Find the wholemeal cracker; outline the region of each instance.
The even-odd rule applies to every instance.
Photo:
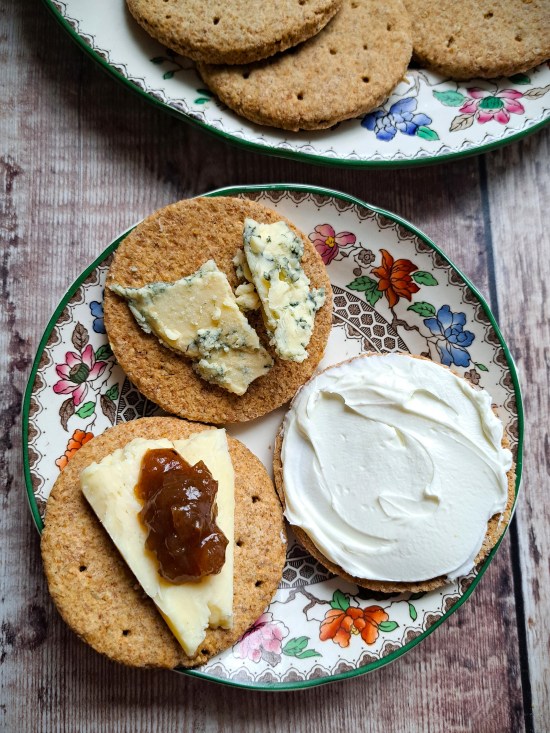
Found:
[[[448,579],[444,576],[414,583],[408,582],[383,581],[360,578],[350,575],[338,565],[324,556],[304,530],[296,526],[291,527],[297,539],[314,558],[332,572],[342,577],[348,581],[377,592],[391,593],[402,592],[427,592],[448,583]],[[515,465],[507,473],[508,483],[508,498],[506,507],[503,513],[494,516],[489,520],[486,533],[480,550],[475,559],[476,566],[483,561],[501,537],[511,519],[515,496]],[[275,487],[284,508],[285,502],[282,458],[281,453],[284,432],[282,424],[275,443],[273,468]],[[509,441],[504,433],[502,444],[505,448],[509,448]],[[425,357],[409,355],[409,358],[424,359]],[[366,359],[370,354],[363,355]]]
[[[410,22],[401,0],[391,0],[381,3],[376,0],[344,0],[343,8],[319,34],[297,48],[252,65],[228,67],[199,64],[199,71],[206,84],[234,111],[254,122],[290,130],[327,128],[340,121],[371,111],[385,100],[405,73],[412,53]]]
[[[136,20],[150,35],[175,52],[198,61],[220,64],[236,64],[247,63],[264,58],[302,42],[318,33],[342,6],[342,0],[278,0],[275,4],[262,0],[206,0],[127,0],[128,8]]]
[[[280,580],[286,555],[286,542],[281,508],[271,481],[259,460],[237,440],[227,437],[235,474],[234,619],[233,630],[210,629],[195,657],[189,658],[172,635],[152,601],[144,593],[81,493],[79,478],[82,469],[138,437],[149,439],[183,439],[208,428],[174,418],[145,418],[116,426],[90,441],[79,450],[59,476],[48,500],[41,549],[50,592],[63,618],[80,637],[98,651],[117,661],[131,666],[188,667],[204,663],[207,659],[233,644],[262,613],[270,601]]]
[[[297,388],[311,376],[322,357],[330,333],[332,310],[332,292],[325,266],[309,239],[277,212],[251,200],[224,197],[185,200],[161,209],[139,224],[121,243],[116,253],[107,278],[107,284],[115,282],[127,287],[139,287],[155,281],[175,281],[194,272],[208,259],[213,259],[234,288],[238,283],[232,259],[243,244],[243,224],[246,216],[263,223],[272,223],[284,219],[304,241],[303,269],[311,281],[311,288],[325,287],[327,301],[316,314],[313,334],[308,347],[309,357],[302,363],[284,361],[276,357],[270,346],[259,313],[249,316],[251,324],[257,331],[264,345],[275,358],[275,364],[267,374],[252,382],[245,394],[238,396],[203,380],[194,372],[190,361],[161,345],[155,335],[144,333],[135,320],[124,299],[105,289],[104,316],[109,340],[118,362],[129,378],[145,396],[169,412],[188,419],[217,424],[250,420],[265,414],[291,399]]]
[[[455,79],[507,76],[530,69],[550,57],[550,0],[506,0],[499,2],[491,0],[460,0],[442,0],[435,5],[429,0],[404,0],[412,20],[414,55],[420,64]]]

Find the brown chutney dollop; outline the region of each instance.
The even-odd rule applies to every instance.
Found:
[[[173,448],[149,449],[143,457],[138,481],[134,492],[143,506],[138,517],[148,532],[146,547],[157,556],[159,576],[173,583],[196,581],[205,576],[219,573],[225,561],[225,553],[228,540],[216,523],[217,512],[216,499],[218,484],[202,460],[191,466]]]

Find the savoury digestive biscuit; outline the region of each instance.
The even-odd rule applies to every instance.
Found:
[[[80,637],[98,651],[119,662],[132,666],[173,668],[177,666],[195,667],[234,643],[265,609],[277,588],[286,556],[286,541],[281,509],[271,481],[259,460],[237,440],[228,437],[229,450],[235,472],[234,625],[231,630],[209,629],[198,653],[192,658],[187,657],[149,598],[144,593],[81,493],[79,478],[82,469],[138,437],[149,439],[185,439],[207,427],[173,418],[165,417],[140,419],[111,428],[82,447],[59,476],[48,500],[41,549],[50,592],[64,620]]]
[[[435,6],[428,0],[404,0],[412,20],[414,55],[419,63],[444,75],[458,80],[479,77],[487,78],[512,75],[529,69],[541,63],[550,57],[550,0],[506,0],[502,2],[471,0],[443,0]]]
[[[412,44],[409,18],[401,0],[388,0],[382,4],[374,0],[344,0],[343,8],[318,35],[296,48],[255,64],[243,66],[216,66],[199,63],[199,71],[203,79],[222,101],[239,114],[256,123],[291,130],[327,128],[340,121],[369,112],[385,100],[405,73],[412,53]]]
[[[272,223],[285,219],[278,213],[252,200],[227,197],[214,197],[185,200],[166,207],[153,214],[136,227],[120,244],[108,274],[104,308],[107,335],[118,362],[129,378],[144,395],[168,412],[188,419],[216,424],[250,420],[265,414],[291,399],[297,388],[311,376],[322,357],[331,328],[332,300],[330,283],[323,262],[308,238],[287,222],[305,243],[302,266],[313,288],[324,288],[326,296],[325,303],[316,314],[313,333],[308,348],[309,357],[301,363],[275,359],[274,365],[267,374],[254,381],[243,395],[236,395],[199,377],[188,360],[163,346],[153,334],[144,333],[136,322],[125,301],[108,289],[111,282],[127,287],[140,287],[148,283],[163,281],[173,282],[194,272],[207,260],[212,259],[226,275],[233,290],[238,283],[233,259],[243,245],[243,227],[245,218],[249,217],[263,223]],[[267,350],[274,356],[260,316],[256,311],[249,319]]]
[[[262,0],[150,0],[127,0],[128,8],[136,20],[152,37],[181,55],[187,56],[197,61],[220,64],[234,64],[247,63],[270,56],[306,40],[320,31],[342,6],[342,0],[278,0],[275,4]]]
[[[446,485],[441,480],[441,473],[437,473],[432,456],[442,456],[452,445],[454,453],[460,444],[452,431],[450,437],[446,439],[445,411],[437,406],[437,400],[433,398],[429,404],[432,413],[422,445],[427,446],[436,441],[438,449],[427,459],[428,468],[423,475],[423,464],[426,460],[425,449],[421,447],[417,440],[409,435],[405,427],[397,422],[397,428],[388,430],[379,413],[384,407],[384,385],[390,385],[393,373],[398,372],[396,385],[403,384],[403,373],[399,369],[409,372],[407,363],[432,362],[422,357],[399,354],[382,355],[365,354],[329,368],[315,377],[300,390],[291,404],[290,413],[300,401],[301,393],[305,390],[308,409],[300,424],[300,435],[307,430],[307,419],[322,428],[314,409],[320,402],[319,393],[307,392],[308,388],[315,389],[315,385],[332,373],[333,382],[329,382],[329,392],[334,400],[334,391],[339,383],[344,390],[350,383],[350,371],[354,369],[362,385],[368,382],[368,363],[373,357],[384,362],[385,369],[375,402],[369,402],[369,398],[363,394],[363,402],[358,401],[373,419],[371,423],[375,432],[372,442],[377,451],[376,466],[371,463],[366,471],[352,480],[359,493],[354,496],[346,486],[347,476],[340,475],[329,483],[335,490],[335,495],[330,497],[331,508],[327,517],[323,512],[323,500],[316,501],[314,510],[308,511],[312,484],[306,475],[305,464],[300,462],[300,448],[293,442],[291,447],[295,450],[288,451],[286,461],[290,460],[289,471],[286,476],[294,486],[292,491],[300,490],[300,506],[309,517],[313,518],[316,511],[320,513],[316,521],[311,520],[308,530],[291,522],[292,528],[297,538],[310,553],[329,570],[358,585],[379,592],[426,592],[450,582],[446,575],[417,580],[411,579],[426,576],[414,575],[418,570],[418,566],[410,563],[411,549],[418,553],[419,562],[426,553],[422,548],[430,547],[437,540],[445,546],[460,544],[462,533],[456,531],[455,524],[450,531],[436,537],[433,527],[437,528],[441,521],[459,520],[464,512],[460,481],[468,480],[463,476],[457,477],[454,473],[448,477]],[[388,569],[387,563],[395,545],[399,557],[404,559],[411,577],[405,581],[374,579],[351,574],[345,570],[333,559],[328,558],[308,533],[320,531],[321,542],[327,542],[326,530],[322,525],[339,528],[343,516],[346,529],[338,536],[345,545],[349,545],[348,554],[340,555],[343,565],[351,559],[354,565],[369,563],[368,559],[377,547],[376,563],[383,571]],[[498,483],[503,510],[489,517],[481,546],[476,555],[469,564],[469,568],[482,562],[501,537],[510,520],[515,497],[515,472],[513,463],[504,475],[505,465]],[[275,484],[281,500],[288,512],[288,488],[285,484],[285,470],[283,458],[283,439],[289,427],[288,414],[276,440],[274,459],[274,472]],[[337,452],[357,443],[350,431],[333,419],[330,425],[330,442]],[[434,364],[430,376],[435,377],[434,367],[442,372],[443,392],[445,399],[451,390],[448,381],[455,381],[458,396],[462,393],[461,380],[444,366]],[[482,467],[480,472],[472,478],[472,486],[489,486],[487,476],[496,475],[496,459],[491,452],[488,464],[491,468]],[[397,414],[408,414],[415,425],[422,424],[419,405],[407,392],[408,410],[397,410]],[[410,530],[417,539],[421,531],[429,532],[427,543],[400,545],[404,535]],[[328,466],[332,463],[327,446],[315,444],[321,473],[315,476],[323,475],[323,460]],[[511,457],[507,450],[509,443],[504,433],[502,440],[495,449],[503,462],[510,466]],[[498,423],[491,411],[490,400],[485,392],[481,403],[494,426],[482,428],[490,433]],[[429,486],[430,474],[438,488],[437,496],[427,497],[425,491],[418,499],[418,487]],[[453,425],[471,425],[471,414],[465,411],[465,422],[460,422],[461,414],[451,411],[453,415]],[[376,467],[381,467],[383,479],[389,483],[389,487],[376,482]],[[479,517],[474,510],[467,525],[475,531],[476,525],[471,522]],[[361,458],[350,453],[348,465],[360,463]],[[478,496],[474,492],[470,506],[479,507]],[[395,414],[388,412],[389,425],[394,425]],[[362,520],[363,501],[368,510]],[[461,497],[456,505],[457,490],[461,492]],[[359,448],[364,456],[368,456],[368,450]],[[492,500],[492,494],[487,494],[486,504]],[[482,431],[482,439],[489,443],[489,439]],[[346,515],[348,503],[354,508]],[[429,560],[428,564],[432,567],[439,563]],[[313,483],[322,486],[324,482],[320,479]],[[405,472],[399,473],[401,466],[406,465]],[[428,392],[419,389],[419,397]],[[354,530],[360,528],[361,539]],[[465,446],[471,445],[466,437]],[[453,506],[458,507],[460,511],[452,510]],[[374,413],[368,412],[374,405]],[[354,412],[350,407],[347,414]],[[445,499],[451,493],[451,500]],[[364,554],[359,551],[364,546]],[[403,547],[410,548],[407,553]],[[421,479],[424,474],[426,483]],[[297,437],[294,429],[293,438]]]

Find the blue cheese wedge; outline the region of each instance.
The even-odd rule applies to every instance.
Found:
[[[270,342],[281,359],[302,363],[308,356],[307,347],[311,338],[316,314],[325,301],[325,289],[310,289],[310,281],[300,265],[304,249],[303,241],[282,221],[271,224],[262,224],[250,219],[245,219],[243,236],[244,246],[244,257],[238,253],[233,262],[238,274],[253,284],[260,299],[263,319],[270,338]]]
[[[186,440],[149,440],[138,438],[107,456],[99,463],[93,463],[82,471],[80,477],[82,492],[145,592],[152,599],[186,654],[193,657],[205,638],[207,627],[230,629],[233,623],[234,506],[234,470],[229,453],[225,429],[213,429],[198,433]],[[138,481],[142,458],[149,449],[173,448],[189,463],[193,465],[202,459],[218,484],[216,500],[218,512],[216,522],[228,540],[224,564],[219,574],[202,577],[200,581],[173,585],[159,575],[155,558],[146,548],[147,531],[137,516],[143,507],[133,491]]]
[[[257,334],[242,313],[225,274],[220,271],[213,260],[208,260],[196,272],[173,283],[159,282],[148,284],[140,288],[129,288],[114,283],[109,286],[112,291],[128,300],[129,307],[141,328],[147,333],[154,333],[162,344],[192,360],[194,370],[204,379],[238,395],[244,394],[251,382],[267,373],[273,365],[272,358],[260,342]]]

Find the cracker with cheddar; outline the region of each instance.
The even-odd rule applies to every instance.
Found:
[[[138,439],[180,441],[211,432],[224,432],[170,417],[140,419],[111,428],[82,447],[59,476],[48,500],[41,549],[50,592],[63,618],[76,633],[96,650],[121,663],[139,667],[193,667],[204,663],[212,656],[231,646],[262,613],[273,597],[281,577],[286,555],[286,540],[281,507],[270,479],[260,461],[238,441],[228,436],[227,444],[234,471],[234,527],[227,534],[232,544],[233,570],[232,628],[208,628],[194,654],[187,654],[153,602],[146,594],[82,493],[80,478],[84,470]],[[182,610],[184,623],[191,611]],[[207,466],[212,463],[206,454],[203,459]]]

